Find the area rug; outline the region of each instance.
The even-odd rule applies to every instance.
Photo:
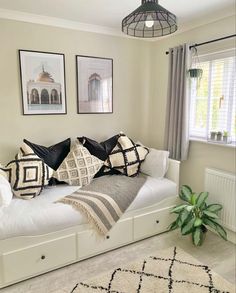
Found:
[[[223,278],[211,271],[211,269],[207,266],[202,264],[179,248],[174,247],[163,251],[158,252],[134,263],[124,265],[104,274],[83,282],[76,284],[71,293],[122,293],[207,293],[235,293],[235,287]]]

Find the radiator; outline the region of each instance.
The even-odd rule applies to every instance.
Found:
[[[219,213],[220,219],[221,224],[225,227],[232,231],[236,232],[236,199],[235,201],[236,195],[236,177],[234,174],[219,170],[207,168],[205,170],[205,191],[209,191],[209,198],[208,203],[219,203],[223,205],[223,210]]]

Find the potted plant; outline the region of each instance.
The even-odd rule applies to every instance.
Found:
[[[217,213],[222,209],[222,205],[218,204],[213,204],[207,205],[206,200],[208,197],[208,192],[202,192],[198,195],[192,191],[190,187],[186,185],[183,185],[180,192],[179,196],[183,203],[173,208],[170,212],[177,215],[176,220],[170,225],[169,230],[174,230],[180,227],[182,235],[191,235],[192,239],[194,245],[199,246],[203,244],[206,234],[207,230],[207,226],[211,227],[214,230],[225,240],[227,240],[227,234],[223,227],[218,223],[218,217]]]
[[[202,79],[200,78],[202,78],[203,70],[199,68],[192,68],[188,70],[190,78]]]
[[[222,132],[220,131],[218,131],[216,135],[217,137],[217,141],[221,141],[222,139]]]
[[[223,140],[226,144],[228,141],[228,131],[223,131]]]
[[[210,138],[211,140],[215,140],[216,138],[216,136],[217,132],[215,131],[211,131],[210,134]]]
[[[192,49],[192,62],[189,70],[188,71],[189,77],[192,79],[196,80],[196,84],[198,88],[199,87],[201,78],[202,78],[203,73],[203,69],[199,68],[198,62],[199,64],[199,59],[197,49],[198,48],[194,47]]]

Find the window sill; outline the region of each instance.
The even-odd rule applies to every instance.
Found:
[[[236,143],[234,142],[226,144],[222,143],[218,143],[216,140],[216,142],[212,142],[201,138],[190,137],[189,140],[192,141],[206,144],[211,145],[212,145],[228,148],[234,148],[236,147]]]

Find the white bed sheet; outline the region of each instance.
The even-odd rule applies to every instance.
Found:
[[[20,236],[32,236],[44,234],[61,230],[70,227],[83,224],[87,224],[86,218],[79,212],[73,209],[71,206],[60,203],[53,203],[57,200],[78,190],[78,187],[65,185],[57,185],[59,186],[48,187],[43,191],[41,195],[31,200],[25,200],[14,198],[9,206],[0,209],[0,240]],[[140,190],[136,198],[127,210],[127,211],[131,211],[150,206],[163,200],[168,197],[176,195],[176,184],[168,179],[157,179],[147,176],[147,180]]]

